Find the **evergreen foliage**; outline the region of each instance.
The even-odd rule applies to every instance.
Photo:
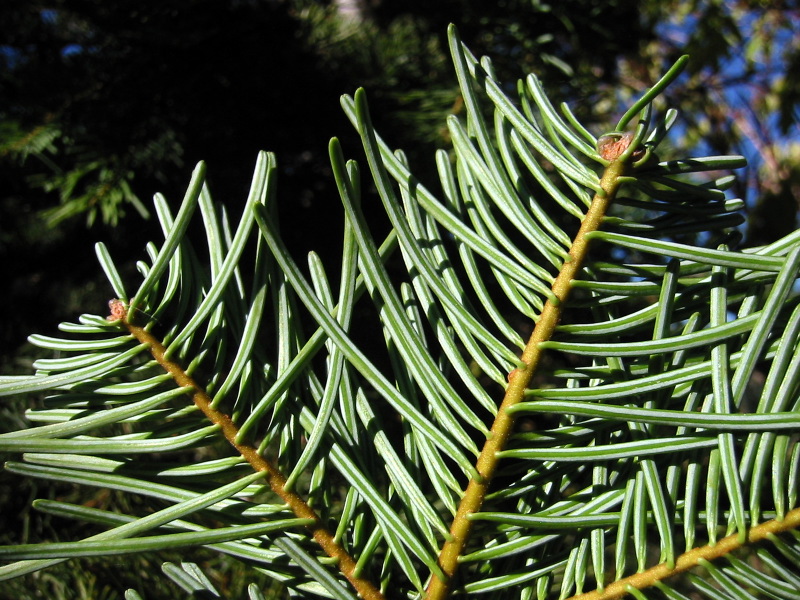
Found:
[[[114,294],[109,315],[88,314],[61,326],[64,337],[32,336],[30,341],[54,354],[36,362],[36,375],[0,377],[0,395],[45,397],[25,417],[36,426],[0,435],[0,451],[15,455],[5,469],[18,476],[113,490],[136,500],[124,514],[50,498],[33,501],[42,513],[89,523],[97,533],[65,542],[8,545],[0,548],[2,580],[28,576],[68,559],[203,547],[234,558],[254,580],[273,579],[294,597],[441,599],[456,594],[494,598],[752,598],[795,598],[800,588],[798,527],[800,341],[800,230],[764,247],[736,250],[742,202],[725,195],[743,158],[736,156],[658,158],[659,145],[680,117],[672,108],[657,119],[651,105],[687,63],[683,58],[621,117],[616,129],[596,138],[565,105],[554,106],[534,75],[521,82],[511,97],[487,58],[475,59],[451,27],[449,40],[465,110],[446,121],[454,152],[435,155],[442,190],[430,191],[412,174],[404,154],[391,148],[374,132],[363,89],[341,103],[364,143],[368,175],[331,140],[331,166],[346,217],[340,261],[310,253],[305,269],[295,262],[280,235],[277,158],[261,152],[242,214],[233,217],[213,199],[200,164],[176,213],[157,195],[154,208],[165,240],[147,245],[137,285],[123,278],[103,243],[96,251]],[[223,594],[196,564],[164,562],[166,578],[199,597]],[[374,190],[392,226],[388,237],[376,239],[362,213]],[[254,584],[248,597],[265,597]]]

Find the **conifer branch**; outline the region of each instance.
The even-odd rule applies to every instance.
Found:
[[[177,363],[167,357],[166,349],[157,338],[143,327],[136,325],[124,304],[119,300],[113,300],[109,303],[111,311],[110,319],[120,322],[138,341],[147,345],[152,356],[173,378],[178,386],[193,389],[192,398],[194,403],[212,423],[218,426],[225,438],[252,467],[255,471],[266,471],[266,478],[273,492],[283,500],[297,517],[312,520],[313,524],[308,527],[314,539],[330,557],[336,559],[337,566],[362,598],[369,600],[384,600],[384,595],[368,580],[356,574],[356,560],[335,540],[334,535],[324,524],[319,516],[305,501],[302,497],[286,488],[286,479],[277,466],[263,457],[253,445],[236,442],[239,428],[229,416],[213,407],[211,398],[197,382]]]
[[[589,241],[585,236],[600,227],[604,216],[618,189],[629,164],[632,151],[627,151],[627,144],[623,144],[609,157],[612,161],[605,170],[600,182],[602,192],[595,195],[569,250],[569,258],[563,265],[552,286],[552,296],[545,304],[520,358],[525,367],[515,369],[509,373],[506,392],[486,442],[476,462],[476,469],[481,477],[470,480],[451,526],[450,537],[442,546],[439,557],[439,564],[448,579],[442,580],[434,574],[426,592],[426,600],[444,600],[451,592],[458,565],[458,558],[463,555],[472,529],[470,515],[480,511],[500,459],[496,454],[504,449],[513,431],[515,416],[507,411],[522,400],[526,389],[539,364],[542,352],[539,344],[551,338],[559,321],[573,281],[577,276],[588,253]]]
[[[715,543],[692,549],[678,557],[673,568],[669,567],[667,563],[662,563],[651,568],[611,583],[602,590],[598,590],[573,596],[567,600],[614,600],[628,595],[631,588],[639,590],[652,586],[663,580],[701,565],[705,561],[712,561],[750,544],[754,544],[786,531],[800,528],[800,508],[796,508],[779,520],[775,519],[765,522],[750,529],[743,543],[738,532],[730,535]]]

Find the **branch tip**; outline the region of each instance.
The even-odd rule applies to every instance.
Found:
[[[122,300],[118,299],[111,299],[108,303],[110,314],[107,318],[107,320],[112,322],[125,320],[128,314],[128,308]]]

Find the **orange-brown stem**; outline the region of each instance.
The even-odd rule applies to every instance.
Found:
[[[506,392],[486,442],[475,465],[481,479],[470,479],[451,526],[450,539],[443,544],[439,557],[439,564],[447,579],[442,579],[433,575],[426,592],[426,600],[444,600],[450,594],[458,567],[459,557],[463,554],[472,529],[470,515],[480,510],[493,477],[499,460],[497,453],[504,449],[512,432],[515,418],[506,410],[521,401],[532,377],[538,366],[542,351],[539,344],[551,338],[560,319],[564,304],[569,296],[572,281],[577,277],[587,254],[589,242],[585,235],[598,229],[609,205],[619,188],[621,176],[625,173],[627,160],[614,160],[605,170],[600,182],[603,191],[596,194],[569,251],[569,257],[554,281],[552,290],[555,301],[547,300],[521,357],[522,366],[509,374]]]
[[[356,574],[356,562],[344,548],[335,540],[333,535],[317,514],[300,496],[285,488],[286,478],[274,464],[260,455],[254,446],[236,442],[239,429],[229,416],[213,408],[211,399],[201,386],[176,363],[166,356],[166,349],[160,341],[148,331],[142,327],[135,325],[120,301],[111,301],[111,318],[121,321],[128,330],[138,341],[147,344],[153,357],[173,378],[178,386],[193,389],[192,398],[194,403],[212,423],[218,425],[225,438],[256,471],[264,471],[271,488],[289,507],[297,517],[314,520],[314,524],[309,527],[313,537],[328,555],[336,559],[338,568],[361,596],[367,600],[383,600],[384,596],[372,583]]]
[[[567,600],[612,600],[624,597],[630,588],[643,589],[651,586],[658,582],[698,566],[704,560],[711,561],[724,556],[740,548],[745,544],[754,544],[774,535],[793,529],[800,528],[800,508],[796,508],[788,513],[782,520],[772,520],[753,527],[748,532],[746,542],[740,541],[739,533],[731,534],[714,544],[692,549],[678,557],[673,568],[669,568],[666,562],[612,583],[603,589],[577,595]]]

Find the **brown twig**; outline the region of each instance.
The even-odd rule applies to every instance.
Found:
[[[609,584],[602,591],[598,590],[573,596],[567,600],[614,600],[626,596],[631,588],[640,590],[651,586],[663,580],[700,565],[702,561],[711,561],[729,554],[747,544],[753,544],[785,531],[800,528],[800,508],[796,508],[788,513],[782,520],[771,520],[749,529],[745,543],[741,541],[738,532],[730,535],[715,543],[693,549],[679,556],[671,569],[664,563]]]
[[[630,159],[630,153],[618,160],[628,148],[632,138],[628,136],[621,136],[614,147],[605,152],[604,158],[612,161],[605,170],[600,182],[603,192],[596,194],[569,251],[569,258],[563,265],[552,286],[554,301],[547,300],[521,357],[524,367],[513,370],[508,377],[508,384],[504,398],[491,429],[490,434],[477,460],[476,468],[481,478],[471,479],[451,525],[450,539],[443,544],[439,557],[439,564],[447,579],[441,579],[434,574],[426,591],[426,600],[444,600],[451,592],[459,560],[469,539],[472,527],[471,514],[480,511],[499,460],[497,454],[505,447],[513,429],[515,417],[506,410],[521,401],[525,390],[538,366],[542,351],[539,344],[551,338],[560,319],[564,304],[569,295],[572,281],[577,277],[588,251],[589,242],[585,235],[598,229],[609,205],[617,191]]]
[[[271,488],[288,506],[297,517],[313,520],[314,524],[309,527],[314,539],[329,556],[336,559],[338,568],[356,590],[361,597],[367,600],[383,600],[384,596],[370,581],[356,574],[356,562],[344,548],[339,544],[317,514],[298,494],[286,489],[286,479],[275,464],[261,456],[256,448],[249,444],[243,444],[236,441],[239,429],[229,416],[212,407],[212,400],[202,387],[177,363],[166,356],[166,349],[158,339],[144,328],[133,323],[124,303],[118,299],[109,302],[111,313],[109,320],[119,321],[138,341],[147,345],[153,357],[173,378],[178,386],[193,389],[192,398],[194,403],[212,423],[218,426],[225,438],[255,470],[267,472],[266,478]]]

